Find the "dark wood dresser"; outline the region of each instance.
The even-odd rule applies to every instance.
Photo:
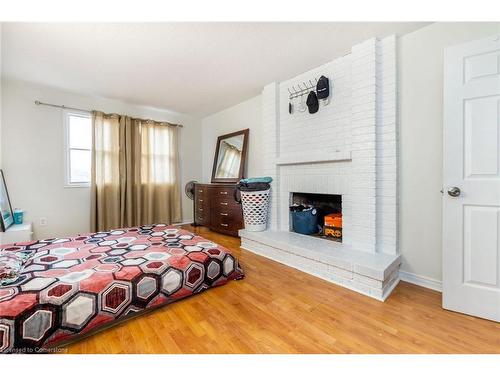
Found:
[[[219,184],[215,183],[209,184],[195,184],[194,205],[194,225],[206,226],[212,230],[233,236],[238,236],[238,230],[243,228],[243,217],[241,205],[235,200],[240,198],[236,189],[236,185],[230,184]]]

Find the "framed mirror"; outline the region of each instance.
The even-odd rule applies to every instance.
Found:
[[[0,231],[5,231],[14,223],[13,218],[13,213],[5,181],[4,175],[2,170],[0,170]]]
[[[237,183],[240,179],[244,178],[248,143],[249,129],[245,129],[243,130],[223,135],[218,137],[215,152],[211,183]]]

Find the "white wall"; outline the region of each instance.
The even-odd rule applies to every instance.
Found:
[[[13,206],[27,210],[26,220],[34,221],[35,238],[71,235],[89,230],[90,200],[89,188],[64,188],[63,173],[63,132],[62,113],[60,109],[34,105],[35,100],[87,109],[94,109],[183,124],[184,128],[180,131],[180,145],[183,221],[190,221],[192,217],[192,202],[183,195],[183,187],[186,181],[201,178],[201,154],[200,123],[199,119],[169,111],[128,104],[120,101],[74,94],[43,86],[4,79],[2,87],[3,119],[3,127],[1,136],[3,165]],[[40,217],[47,217],[47,226],[39,226]]]
[[[240,130],[250,128],[247,163],[246,176],[254,177],[262,175],[262,167],[263,165],[261,149],[262,135],[262,111],[261,94],[237,105],[206,117],[202,119],[202,152],[203,156],[202,169],[203,182],[210,182],[217,138],[218,136]]]
[[[400,248],[403,258],[402,270],[421,276],[439,281],[442,277],[442,204],[440,191],[442,187],[442,125],[443,51],[445,47],[493,35],[500,34],[500,23],[436,23],[399,38],[398,46],[400,131],[399,135],[400,169]]]

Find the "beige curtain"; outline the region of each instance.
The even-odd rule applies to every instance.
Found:
[[[93,230],[107,230],[116,228],[157,223],[172,223],[181,221],[181,202],[179,182],[178,128],[167,123],[162,123],[149,120],[134,119],[127,116],[109,115],[99,112],[93,112],[93,137],[92,182],[91,186],[92,200],[91,225]]]

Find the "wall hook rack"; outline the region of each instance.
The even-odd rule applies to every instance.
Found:
[[[297,84],[297,89],[295,85],[294,85],[290,88],[287,89],[289,93],[289,99],[291,100],[298,97],[308,94],[310,91],[314,91],[316,90],[316,86],[318,82],[318,78],[314,78],[314,82],[311,81],[313,80],[308,80],[308,83],[304,82],[300,83]]]

